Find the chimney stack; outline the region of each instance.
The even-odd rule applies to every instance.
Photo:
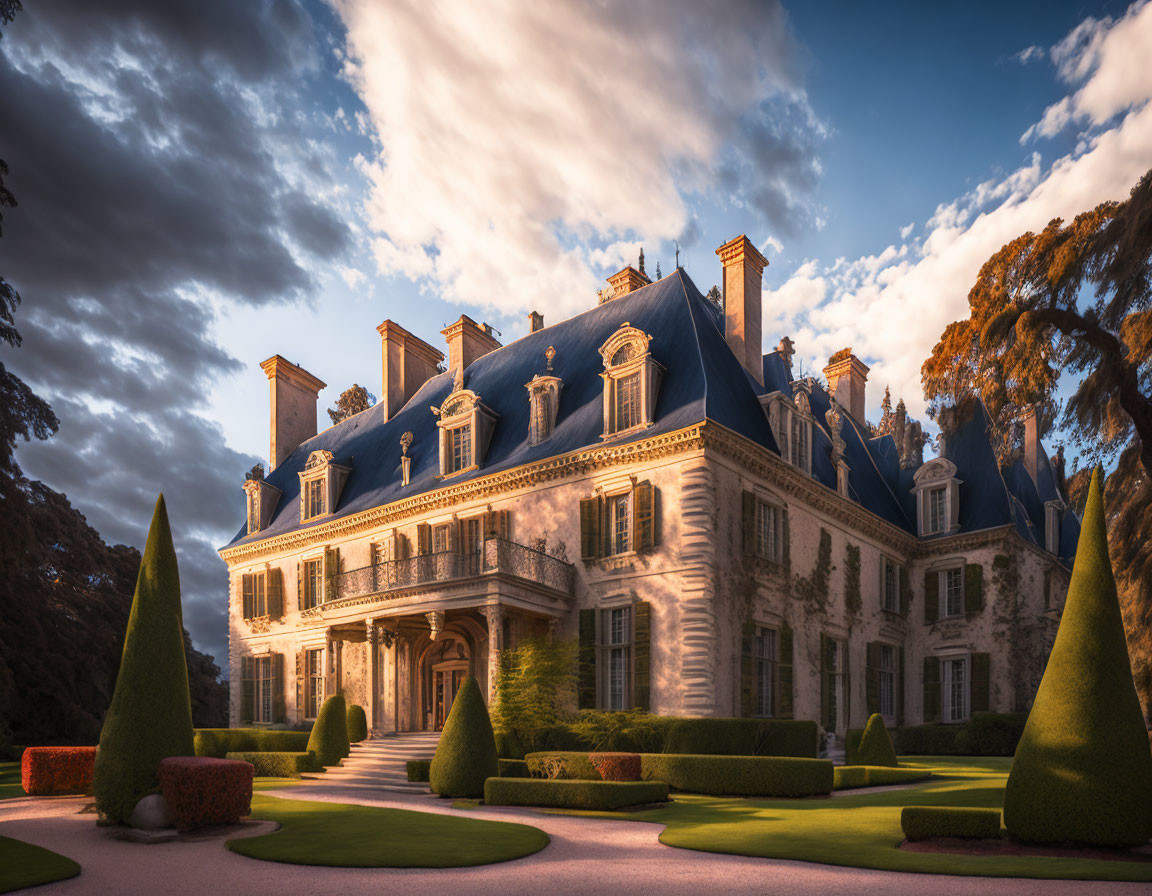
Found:
[[[405,405],[424,383],[437,374],[437,367],[444,357],[442,353],[391,320],[386,320],[376,328],[381,337],[382,361],[382,393],[381,400],[384,406],[384,420],[390,420]]]
[[[644,272],[637,270],[630,265],[606,279],[611,289],[602,299],[601,303],[621,297],[649,285],[651,281]]]
[[[1040,441],[1040,434],[1039,407],[1034,404],[1025,410],[1023,416],[1024,431],[1023,440],[1024,463],[1026,470],[1038,489],[1039,469],[1039,463],[1043,448]]]
[[[317,435],[317,393],[327,385],[300,367],[289,362],[280,355],[275,355],[260,364],[268,378],[270,386],[270,471],[279,466],[301,443]]]
[[[487,324],[479,325],[466,315],[462,315],[458,320],[441,331],[447,342],[448,348],[448,370],[465,370],[478,358],[502,346],[492,335],[492,328]]]
[[[869,368],[860,361],[852,352],[851,348],[845,348],[833,354],[823,372],[828,382],[829,393],[834,395],[840,406],[848,411],[858,423],[865,424],[865,388]]]
[[[529,315],[530,325],[530,331],[535,332],[544,328],[544,319],[543,315],[536,311],[532,311]]]
[[[745,235],[740,235],[715,251],[723,265],[724,330],[725,339],[736,357],[757,382],[763,385],[762,329],[762,273],[768,262]]]

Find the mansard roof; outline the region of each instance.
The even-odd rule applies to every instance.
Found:
[[[498,419],[481,468],[451,478],[453,484],[552,457],[603,444],[602,358],[597,350],[626,322],[652,336],[648,350],[664,370],[652,426],[612,442],[628,443],[711,420],[779,454],[760,397],[778,391],[793,398],[791,369],[776,351],[763,356],[763,387],[735,359],[724,338],[722,314],[702,295],[682,267],[663,279],[481,356],[464,371],[464,387],[477,394]],[[454,390],[453,373],[435,375],[389,420],[385,420],[383,402],[331,427],[297,447],[266,479],[284,493],[268,526],[249,536],[243,527],[228,546],[304,529],[441,487],[437,419],[433,412]],[[946,441],[947,455],[958,467],[961,530],[970,531],[1015,523],[1025,538],[1043,547],[1044,497],[1015,494],[1028,491],[1013,471],[1002,477],[987,433],[987,417],[982,407]],[[849,467],[848,496],[893,525],[915,535],[916,507],[911,470],[901,469],[898,452],[891,436],[873,437],[865,424],[843,411],[844,457]],[[334,462],[352,468],[334,513],[305,523],[299,522],[299,474],[313,451],[330,451]],[[546,370],[545,349],[555,347],[552,374],[564,380],[554,431],[543,442],[529,446],[529,406],[522,385]],[[826,415],[831,405],[826,388],[814,382],[809,397],[814,418],[812,476],[834,491],[837,484]],[[400,437],[412,432],[410,484],[402,485]],[[1061,557],[1074,555],[1076,539],[1071,523],[1062,524]]]

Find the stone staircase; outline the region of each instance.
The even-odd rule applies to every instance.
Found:
[[[351,745],[351,753],[340,766],[328,768],[323,774],[306,776],[306,785],[332,786],[351,789],[408,792],[427,792],[428,784],[407,781],[406,763],[410,760],[433,758],[440,732],[418,732],[376,738]]]

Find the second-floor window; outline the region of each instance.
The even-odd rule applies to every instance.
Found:
[[[304,561],[302,568],[302,609],[309,609],[319,606],[323,601],[323,562],[321,558]]]
[[[882,609],[891,612],[900,612],[899,580],[899,570],[895,562],[886,557],[882,557]]]
[[[434,527],[432,531],[432,553],[443,553],[449,551],[449,538],[450,528],[449,524],[443,524]]]
[[[940,573],[940,617],[946,617],[960,616],[964,614],[964,571],[962,567],[956,567],[945,570]]]
[[[757,501],[756,508],[756,551],[758,556],[774,562],[781,562],[781,518],[782,512],[777,506],[763,501]]]
[[[266,584],[266,578],[264,572],[254,574],[245,574],[242,581],[244,614],[246,618],[258,618],[268,615]]]
[[[609,551],[612,555],[627,553],[631,548],[631,492],[629,494],[614,496],[607,499],[609,534]]]

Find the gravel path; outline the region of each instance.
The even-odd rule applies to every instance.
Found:
[[[463,894],[575,896],[595,893],[630,894],[796,894],[859,896],[863,892],[881,892],[886,896],[1009,894],[1072,896],[1089,892],[1148,896],[1147,883],[1099,883],[947,877],[872,871],[795,862],[719,855],[666,847],[657,841],[661,825],[543,814],[523,809],[452,810],[449,804],[427,795],[381,793],[376,797],[335,787],[311,786],[305,789],[266,792],[272,795],[413,809],[527,823],[547,831],[553,842],[540,853],[512,862],[466,869],[425,870],[349,869],[296,866],[247,859],[226,849],[223,839],[144,845],[116,841],[95,826],[92,814],[79,814],[83,799],[10,800],[0,803],[0,833],[45,847],[77,860],[84,870],[79,878],[26,891],[32,896],[63,894],[242,894],[246,896],[326,896],[341,892],[403,893],[407,896]]]

